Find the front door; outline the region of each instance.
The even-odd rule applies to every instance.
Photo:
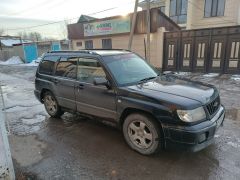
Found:
[[[116,95],[114,90],[113,89],[109,89],[105,86],[95,86],[93,83],[94,78],[97,77],[105,77],[107,78],[105,73],[103,69],[97,59],[89,58],[79,58],[78,63],[77,77],[77,81],[75,90],[77,107],[77,111],[85,113],[92,115],[101,117],[105,119],[112,120],[116,119]]]

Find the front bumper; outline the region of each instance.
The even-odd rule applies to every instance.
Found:
[[[211,120],[205,121],[195,125],[191,126],[186,126],[168,125],[163,125],[163,129],[165,138],[165,145],[166,149],[180,149],[192,151],[194,152],[199,151],[203,149],[208,146],[214,142],[214,136],[216,132],[220,125],[222,125],[225,117],[225,109],[222,105],[216,114]]]

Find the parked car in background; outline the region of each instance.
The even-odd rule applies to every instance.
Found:
[[[35,87],[35,95],[45,106],[46,110],[51,117],[59,117],[65,112],[77,112],[86,115],[109,121],[116,124],[121,130],[128,145],[133,149],[141,154],[148,155],[158,152],[162,148],[179,148],[194,151],[198,151],[208,146],[213,142],[215,133],[224,120],[225,114],[225,109],[221,104],[218,90],[212,85],[196,82],[170,75],[159,75],[156,70],[146,63],[146,61],[132,52],[124,50],[83,50],[79,51],[63,51],[46,53],[41,61],[36,74]]]

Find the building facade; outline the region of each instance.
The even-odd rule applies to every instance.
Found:
[[[128,47],[129,38],[131,26],[131,18],[132,14],[125,16],[118,16],[100,19],[78,21],[78,23],[68,25],[68,38],[72,41],[72,50],[91,49],[127,49]],[[148,61],[156,67],[161,68],[162,66],[162,57],[164,34],[165,31],[175,31],[180,30],[180,27],[169,18],[159,11],[158,7],[151,9],[151,23],[150,46],[150,58]],[[137,18],[134,33],[133,41],[131,50],[135,52],[144,58],[146,57],[146,29],[147,25],[146,16],[146,11],[141,11],[137,13]]]
[[[151,3],[151,8],[158,8],[180,26],[184,29],[195,29],[208,28],[228,26],[233,26],[240,25],[240,0],[153,0]],[[139,4],[139,6],[146,10],[146,2],[144,1]]]

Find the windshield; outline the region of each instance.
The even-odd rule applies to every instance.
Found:
[[[135,54],[129,53],[130,54],[125,54],[109,56],[103,57],[105,63],[120,86],[128,85],[138,83],[142,80],[145,79],[150,78],[158,76],[157,75],[156,71],[141,58]]]

